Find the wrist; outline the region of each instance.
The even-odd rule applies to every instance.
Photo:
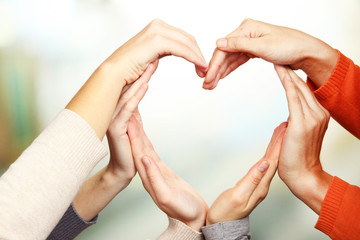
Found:
[[[317,48],[309,48],[305,53],[304,58],[301,65],[301,68],[307,75],[317,87],[320,87],[327,82],[334,70],[336,66],[338,59],[339,55],[338,51],[325,43],[318,39],[313,40],[318,42],[311,44]]]
[[[111,84],[115,84],[114,87],[116,87],[121,91],[123,88],[127,83],[125,79],[126,79],[126,71],[123,64],[119,63],[116,63],[109,60],[105,60],[96,70],[95,72],[100,72],[98,73],[107,77],[103,79],[111,82]]]
[[[316,213],[319,214],[321,209],[321,207],[333,177],[321,169],[316,171],[299,174],[296,178],[286,179],[284,181],[293,194],[303,202],[309,207]]]
[[[129,172],[111,167],[108,165],[105,169],[103,173],[101,178],[104,186],[105,186],[112,189],[116,188],[118,192],[119,192],[128,186],[133,178],[135,174],[130,174]]]

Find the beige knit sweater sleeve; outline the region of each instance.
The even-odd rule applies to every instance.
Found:
[[[156,239],[159,240],[203,240],[203,234],[200,232],[196,231],[183,223],[182,222],[177,220],[170,217],[168,217],[169,221],[169,223],[168,228]]]
[[[75,113],[66,109],[61,111],[52,123],[45,129],[0,178],[0,240],[45,239],[56,225],[72,201],[80,187],[93,168],[107,153],[107,149],[100,141],[91,127],[79,116]]]

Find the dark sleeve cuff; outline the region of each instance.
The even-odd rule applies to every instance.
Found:
[[[250,240],[251,238],[249,222],[249,217],[247,217],[242,219],[233,221],[224,222],[220,222],[209,226],[205,226],[201,229],[206,240],[225,240],[223,239],[230,240]]]
[[[76,211],[73,206],[73,204],[71,204],[59,222],[53,230],[47,239],[48,240],[68,240],[73,239],[77,236],[83,231],[90,226],[96,223],[98,218],[98,215],[88,222],[84,220],[80,217]]]

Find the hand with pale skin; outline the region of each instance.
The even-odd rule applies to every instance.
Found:
[[[206,213],[208,208],[207,205],[200,195],[187,183],[182,179],[161,160],[155,151],[150,141],[147,137],[145,133],[142,125],[136,117],[132,117],[128,127],[128,132],[136,167],[145,188],[159,208],[170,217],[180,221],[197,231],[200,231],[201,227],[205,224]]]
[[[295,74],[290,68],[282,66],[275,65],[276,71],[285,89],[289,110],[288,126],[284,136],[279,160],[278,173],[280,177],[289,188],[293,194],[306,204],[315,212],[319,215],[322,204],[333,177],[323,170],[320,160],[320,153],[323,140],[329,122],[330,116],[327,110],[322,107],[304,81]]]
[[[76,113],[86,120],[95,131],[98,137],[102,140],[112,119],[114,111],[121,93],[124,86],[135,81],[142,75],[149,64],[165,56],[172,55],[180,57],[192,63],[196,66],[196,72],[200,77],[204,77],[208,66],[194,38],[184,31],[169,25],[160,20],[155,19],[136,35],[119,48],[100,65],[66,107],[68,109]]]
[[[110,150],[110,160],[108,165],[93,176],[84,183],[74,200],[73,205],[80,217],[86,221],[90,221],[92,219],[107,206],[110,201],[129,184],[136,173],[136,168],[134,164],[130,143],[127,133],[128,123],[131,116],[138,113],[137,107],[141,100],[144,96],[148,88],[147,83],[156,69],[158,61],[151,63],[139,79],[131,85],[126,86],[119,100],[111,123],[108,129],[107,134]]]
[[[275,129],[273,135],[263,158],[258,161],[240,181],[233,187],[225,191],[218,197],[210,208],[209,208],[206,220],[206,225],[211,225],[216,223],[237,220],[247,217],[256,207],[260,203],[264,200],[267,194],[274,175],[277,169],[279,156],[283,137],[288,123],[284,122]]]
[[[274,25],[250,19],[245,19],[237,29],[224,38],[217,40],[217,47],[214,52],[204,81],[203,88],[208,89],[213,89],[217,86],[218,82],[247,61],[252,58],[261,58],[272,63],[282,65],[289,65],[293,70],[302,69],[314,83],[318,87],[322,86],[329,78],[335,67],[338,59],[338,52],[330,46],[324,42],[303,32],[290,28]]]

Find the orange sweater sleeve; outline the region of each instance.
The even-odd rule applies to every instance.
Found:
[[[338,240],[356,240],[360,239],[360,188],[349,184],[337,177],[334,177],[322,205],[318,221],[314,227],[328,235],[331,239]]]
[[[330,78],[324,85],[317,89],[309,78],[307,82],[308,86],[313,90],[315,95],[318,100],[330,113],[333,118],[346,129],[360,140],[360,68],[349,59],[339,52],[339,58],[336,66]],[[360,188],[349,184],[339,178],[334,177],[323,202],[318,221],[315,227],[329,236],[330,238],[338,240],[345,240],[360,239]]]
[[[313,90],[316,97],[323,107],[327,109],[333,118],[342,126],[356,137],[360,139],[360,67],[354,64],[351,59],[348,58],[339,52],[339,56],[337,64],[331,76],[324,85],[317,89],[309,78],[307,82],[308,86]]]

